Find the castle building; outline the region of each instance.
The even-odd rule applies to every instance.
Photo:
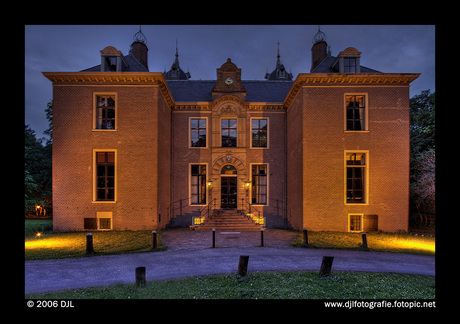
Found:
[[[310,73],[300,73],[295,77],[286,71],[278,53],[275,69],[262,80],[243,80],[241,69],[230,58],[216,69],[216,80],[195,80],[179,66],[177,46],[175,60],[168,72],[149,72],[147,42],[141,31],[136,33],[128,55],[109,45],[100,51],[101,64],[79,72],[43,72],[53,85],[53,223],[54,231],[109,230],[146,230],[183,226],[199,229],[221,228],[232,229],[284,228],[354,232],[378,230],[389,231],[408,230],[409,188],[409,86],[420,74],[384,73],[360,65],[361,52],[350,46],[332,57],[324,33],[319,30],[313,39]],[[235,222],[237,214],[244,215],[247,225]]]

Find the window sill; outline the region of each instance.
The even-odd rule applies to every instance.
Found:
[[[117,201],[94,201],[94,200],[90,203],[98,204],[102,203],[106,203],[115,204],[119,202]]]
[[[116,129],[92,129],[92,131],[96,131],[107,132],[113,132],[118,130]]]
[[[369,133],[369,130],[344,130],[344,133]]]
[[[368,203],[345,203],[346,206],[367,206],[370,204]]]

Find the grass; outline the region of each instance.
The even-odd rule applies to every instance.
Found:
[[[416,254],[435,255],[435,238],[432,236],[408,234],[409,233],[394,233],[372,232],[366,234],[368,249],[362,248],[362,233],[327,232],[329,231],[320,232],[308,231],[308,239],[309,243],[306,247],[303,243],[303,233],[300,234],[292,246],[297,247],[335,249],[359,250],[391,252]]]
[[[55,259],[84,257],[86,253],[86,232],[51,233],[51,230],[46,230],[47,226],[42,220],[26,220],[25,233],[25,260],[32,260]],[[147,252],[151,251],[152,231],[96,231],[92,232],[93,238],[93,247],[96,255],[122,254],[126,253]],[[159,251],[167,249],[161,243],[161,233],[158,233],[158,248],[154,251]],[[42,233],[40,237],[36,236],[38,232]]]
[[[25,237],[32,236],[36,234],[37,233],[50,233],[52,232],[53,222],[52,224],[52,219],[26,219],[25,222]]]
[[[402,233],[383,233],[377,232],[367,233],[368,250],[362,248],[362,236],[358,233],[330,232],[318,232],[308,231],[309,245],[305,247],[301,231],[298,237],[291,245],[297,247],[357,250],[378,251],[431,255],[435,255],[435,238],[431,236]],[[86,232],[52,233],[52,220],[48,219],[42,220],[29,220],[25,220],[25,260],[55,259],[84,257],[86,252]],[[95,255],[119,254],[151,251],[151,231],[92,231]],[[158,247],[155,251],[161,251],[167,248],[161,244],[161,231],[158,231]],[[39,238],[36,233],[42,233]]]
[[[249,272],[246,277],[241,277],[236,274],[223,274],[158,281],[148,281],[145,287],[138,287],[133,284],[119,284],[107,287],[76,289],[55,292],[25,295],[25,299],[435,299],[435,276],[401,274],[354,272],[334,272],[328,276],[319,277],[318,272],[308,271],[276,271],[274,272]]]

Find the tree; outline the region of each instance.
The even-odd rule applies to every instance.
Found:
[[[44,139],[37,139],[36,136],[35,131],[31,129],[29,125],[25,125],[25,137],[24,160],[25,165],[24,182],[25,213],[35,210],[35,206],[39,205],[45,208],[50,208],[51,206],[52,189],[51,182],[51,144],[43,145]]]
[[[410,194],[412,219],[416,219],[424,223],[428,223],[434,218],[435,210],[435,94],[428,89],[410,99],[410,124],[411,146]]]
[[[53,128],[53,104],[52,99],[51,101],[47,103],[47,108],[45,109],[46,117],[49,123],[49,127],[43,132],[44,134],[49,136],[50,138],[47,142],[47,143],[45,144],[50,145],[52,144]]]

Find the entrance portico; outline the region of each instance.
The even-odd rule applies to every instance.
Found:
[[[248,188],[245,188],[245,184],[248,180],[248,176],[243,163],[240,159],[230,154],[218,157],[213,164],[210,177],[212,182],[212,188],[210,191],[209,201],[214,200],[213,208],[222,209],[238,209],[239,205],[245,200],[248,200]]]

